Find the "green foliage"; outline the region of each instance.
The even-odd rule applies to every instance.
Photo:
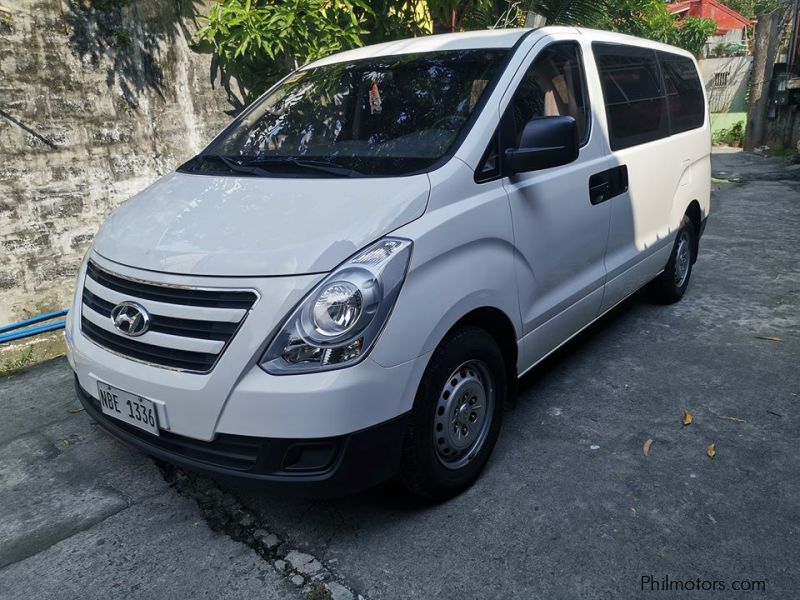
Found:
[[[666,9],[662,0],[615,0],[606,2],[606,18],[598,24],[600,28],[666,42],[671,34],[675,19]]]
[[[690,17],[680,20],[668,11],[662,0],[606,0],[606,18],[599,24],[601,28],[646,38],[682,47],[697,56],[701,53],[708,38],[716,32],[716,23],[710,19]]]
[[[318,582],[313,582],[311,587],[306,596],[307,600],[331,600],[333,597],[330,591],[322,584]]]
[[[717,43],[712,50],[713,55],[717,57],[723,57],[728,56],[728,44],[724,43]]]
[[[432,23],[432,27],[433,33],[443,33],[461,30],[465,18],[470,11],[479,3],[475,0],[427,0],[427,7]]]
[[[712,133],[712,143],[716,145],[720,145],[724,144],[729,132],[728,128],[723,128],[716,131]]]
[[[723,4],[738,12],[742,15],[751,19],[773,12],[779,9],[784,2],[781,0],[720,0]]]
[[[732,126],[730,132],[731,140],[743,141],[744,135],[744,121],[740,120]]]
[[[691,17],[687,17],[679,24],[673,27],[671,38],[668,42],[683,48],[696,56],[700,55],[709,37],[713,35],[717,29],[716,23],[712,19]]]
[[[474,29],[497,26],[519,26],[524,23],[526,11],[531,10],[547,18],[547,24],[574,25],[604,29],[646,38],[682,47],[697,55],[701,52],[709,36],[715,34],[716,26],[712,20],[690,17],[680,20],[668,11],[663,0],[536,0],[525,2],[518,0],[475,0],[470,14],[465,21],[467,28]]]
[[[198,46],[211,46],[215,55],[215,63],[226,78],[236,78],[245,103],[254,99],[282,75],[298,66],[335,52],[368,44],[443,31],[497,27],[518,27],[524,25],[527,12],[532,11],[544,16],[549,24],[586,26],[616,31],[677,45],[698,55],[715,28],[714,21],[689,17],[680,21],[668,11],[662,0],[282,0],[221,0],[213,5],[194,39]],[[99,3],[123,3],[130,0],[90,0]],[[118,39],[118,45],[124,45],[124,39]],[[764,2],[773,0],[749,0]]]
[[[531,10],[547,18],[547,24],[586,26],[593,27],[600,23],[607,8],[602,0],[598,1],[574,0],[534,0],[531,4]]]
[[[741,42],[730,42],[723,45],[725,46],[724,51],[726,56],[741,56],[746,54],[748,50],[748,44]]]
[[[15,356],[5,360],[0,367],[0,377],[10,376],[19,373],[29,366],[34,363],[35,358],[32,346],[27,346]]]
[[[712,140],[713,143],[719,145],[728,145],[739,146],[743,143],[745,130],[745,123],[741,119],[729,128],[723,128],[713,133]]]
[[[425,35],[430,33],[430,28],[423,18],[427,13],[427,2],[423,0],[410,0],[406,1],[392,0],[370,0],[369,5],[373,12],[365,14],[365,23],[368,33],[362,38],[366,44],[379,43],[384,41]]]
[[[532,11],[546,18],[548,24],[567,25],[577,25],[596,27],[602,22],[605,7],[603,0],[598,1],[576,0],[475,0],[463,23],[463,27],[468,30],[503,27],[521,27],[525,25],[527,11]]]
[[[212,44],[221,69],[227,74],[236,77],[244,90],[245,100],[252,100],[283,74],[303,64],[339,51],[363,45],[368,17],[375,14],[364,0],[297,0],[283,1],[261,0],[223,0],[212,7],[203,27],[196,33],[195,42]]]
[[[130,46],[132,42],[131,34],[125,30],[121,29],[114,29],[111,34],[113,41],[113,45],[117,47],[124,47],[126,48]]]

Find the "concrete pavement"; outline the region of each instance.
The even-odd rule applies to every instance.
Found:
[[[152,460],[122,445],[93,424],[81,411],[73,393],[71,373],[65,359],[56,359],[0,382],[0,573],[0,598],[73,599],[231,598],[272,600],[301,597],[299,590],[247,546],[209,528],[195,502],[178,494],[164,479]]]

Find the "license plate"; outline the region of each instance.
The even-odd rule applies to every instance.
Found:
[[[124,391],[102,382],[98,382],[98,389],[102,411],[105,414],[144,430],[155,435],[159,435],[158,418],[155,404],[151,401],[129,392]]]

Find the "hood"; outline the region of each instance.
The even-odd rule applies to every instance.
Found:
[[[181,274],[224,276],[268,276],[327,272],[369,243],[421,216],[427,205],[430,187],[427,175],[378,179],[344,178],[302,179],[195,175],[173,173],[164,177],[118,208],[103,225],[95,238],[94,251],[110,260],[136,268]]]

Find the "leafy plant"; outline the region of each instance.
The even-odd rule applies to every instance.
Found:
[[[234,75],[243,89],[246,101],[252,100],[261,93],[282,74],[303,64],[339,51],[363,45],[363,38],[368,32],[366,28],[367,17],[375,13],[364,0],[291,0],[287,2],[266,0],[222,0],[211,8],[204,25],[195,35],[195,44],[210,43],[220,66],[227,75]]]
[[[0,31],[12,31],[14,22],[11,11],[0,6]]]
[[[524,25],[529,10],[546,18],[548,24],[588,26],[631,34],[681,46],[698,55],[716,26],[712,20],[689,17],[681,20],[667,10],[662,0],[279,0],[221,0],[212,6],[195,38],[196,46],[210,46],[234,104],[246,104],[258,96],[283,74],[301,65],[332,53],[370,43],[440,32],[501,27],[518,27]],[[243,97],[239,101],[231,91],[230,79],[236,79]],[[94,2],[123,3],[130,0],[90,0]]]
[[[11,358],[5,360],[0,368],[0,376],[9,376],[20,372],[30,365],[34,362],[34,356],[33,347],[29,345],[16,355]]]
[[[729,134],[729,130],[727,128],[723,128],[718,130],[713,133],[712,138],[712,143],[716,145],[723,145],[727,143],[727,139]]]
[[[431,33],[427,0],[370,0],[369,5],[373,12],[364,15],[366,28],[369,32],[362,39],[368,44],[377,43],[390,40],[421,36]]]
[[[746,54],[748,50],[748,45],[743,42],[731,42],[724,45],[725,47],[725,56],[740,56]]]
[[[753,19],[765,14],[770,13],[780,8],[783,0],[720,0],[723,4],[736,11],[747,18]]]
[[[333,597],[330,591],[322,584],[318,582],[313,582],[311,587],[306,596],[307,600],[331,600]]]
[[[729,128],[723,128],[714,132],[712,136],[712,143],[718,145],[724,145],[739,146],[744,142],[745,122],[741,120],[734,124]]]
[[[673,27],[673,33],[669,42],[687,50],[696,56],[700,55],[709,37],[713,35],[717,31],[717,26],[714,20],[706,18],[686,17],[681,23],[677,24]]]
[[[697,56],[701,53],[709,37],[716,32],[716,23],[710,19],[688,17],[681,19],[669,12],[663,0],[606,0],[602,5],[604,9],[604,17],[598,25],[600,28],[650,39],[682,47]]]
[[[744,131],[745,125],[744,121],[740,120],[734,124],[731,128],[729,132],[728,141],[730,143],[737,142],[740,146],[744,139]]]
[[[471,5],[462,23],[464,29],[475,29],[517,27],[524,26],[528,10],[546,18],[548,24],[559,25],[574,25],[594,27],[600,27],[606,7],[604,0],[597,1],[577,0],[476,0],[457,3],[463,6]],[[428,0],[429,5],[437,4],[435,0]]]

